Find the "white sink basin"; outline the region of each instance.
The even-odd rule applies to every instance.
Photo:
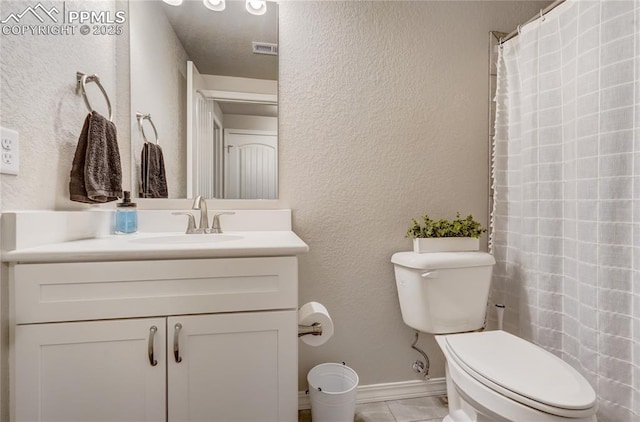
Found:
[[[131,239],[129,242],[143,244],[196,244],[215,243],[228,241],[239,240],[243,238],[243,236],[222,234],[176,234],[176,235],[149,237]]]

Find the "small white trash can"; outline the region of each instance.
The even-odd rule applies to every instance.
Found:
[[[356,392],[359,381],[357,373],[343,363],[326,363],[315,366],[311,369],[307,376],[311,404],[312,422],[354,422],[356,400]]]

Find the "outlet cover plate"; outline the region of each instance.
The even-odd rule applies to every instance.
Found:
[[[2,127],[0,127],[0,173],[13,175],[17,175],[19,171],[19,135],[16,131]]]

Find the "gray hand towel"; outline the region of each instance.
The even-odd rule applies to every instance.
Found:
[[[168,198],[168,191],[165,168],[162,150],[159,145],[148,142],[146,142],[143,147],[141,155],[141,190],[140,197],[145,198]]]
[[[94,111],[86,117],[74,157],[70,177],[69,189],[71,201],[87,203],[103,203],[116,200],[122,196],[122,174],[120,157],[117,140],[117,133],[115,124]]]

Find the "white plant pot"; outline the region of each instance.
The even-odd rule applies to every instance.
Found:
[[[413,238],[414,252],[418,253],[441,252],[479,251],[479,239],[468,237],[446,237],[442,238]]]

